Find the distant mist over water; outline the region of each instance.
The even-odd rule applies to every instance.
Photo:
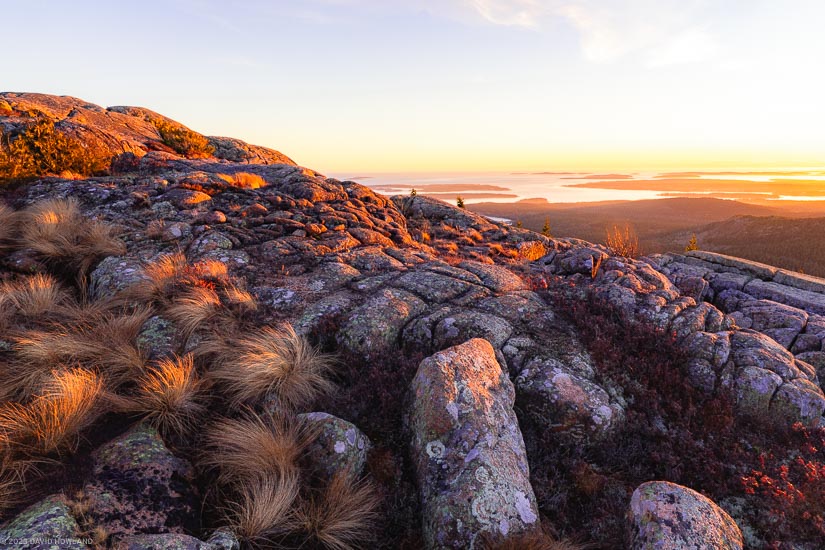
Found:
[[[480,202],[515,202],[528,199],[543,199],[553,203],[635,200],[680,197],[709,197],[755,201],[804,200],[825,200],[825,170],[819,169],[709,171],[595,173],[581,172],[439,173],[335,173],[330,175],[339,179],[356,181],[386,195],[407,194],[414,188],[420,194],[453,202],[459,194],[468,204]]]

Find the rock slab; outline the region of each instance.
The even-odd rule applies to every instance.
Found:
[[[514,387],[497,361],[494,349],[488,341],[476,338],[432,355],[420,364],[411,388],[413,396],[408,422],[412,436],[411,451],[422,501],[424,537],[426,548],[472,548],[482,537],[503,541],[510,535],[532,530],[538,526],[537,504],[529,479],[529,469],[523,439],[513,407]]]

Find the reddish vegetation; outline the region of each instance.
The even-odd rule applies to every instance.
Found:
[[[375,548],[417,549],[422,547],[419,502],[414,477],[408,457],[400,450],[408,447],[403,422],[403,411],[411,380],[424,356],[419,353],[403,354],[395,352],[378,354],[379,359],[367,362],[363,358],[352,356],[340,356],[339,389],[335,397],[321,404],[320,408],[354,423],[369,437],[373,445],[368,461],[368,468],[383,499],[377,531],[381,537],[373,542]],[[334,323],[329,328],[334,331]]]
[[[554,526],[564,526],[564,536],[595,542],[599,548],[625,548],[628,540],[627,524],[623,519],[630,493],[643,481],[667,480],[699,490],[727,509],[742,527],[747,524],[767,547],[784,548],[775,540],[822,541],[825,512],[825,429],[809,430],[798,424],[786,432],[766,432],[765,428],[734,417],[732,400],[723,392],[710,396],[693,387],[687,379],[685,358],[668,335],[647,327],[620,322],[617,313],[598,303],[565,300],[554,280],[537,283],[537,289],[547,283],[546,298],[576,326],[598,369],[601,378],[623,388],[628,404],[626,427],[594,449],[560,445],[554,433],[538,433],[525,417],[523,423],[532,469],[532,478],[542,512]]]

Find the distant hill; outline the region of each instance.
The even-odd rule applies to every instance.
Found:
[[[667,199],[568,204],[555,204],[533,199],[512,204],[484,203],[469,205],[470,209],[481,214],[521,221],[525,228],[540,231],[546,219],[550,221],[553,236],[575,237],[594,242],[604,242],[606,231],[614,225],[628,224],[637,232],[643,253],[682,251],[695,232],[700,249],[741,257],[819,276],[825,276],[825,240],[819,237],[825,232],[825,217],[809,217],[818,209],[813,205],[792,203],[784,207],[767,206],[712,198],[675,198]]]
[[[525,228],[541,231],[546,218],[550,221],[553,236],[575,237],[594,242],[603,242],[607,230],[614,225],[630,224],[639,235],[640,243],[645,251],[659,250],[671,243],[671,234],[681,231],[693,230],[707,224],[726,220],[734,216],[772,216],[780,214],[780,210],[771,207],[713,198],[674,198],[666,199],[631,201],[615,201],[595,203],[550,203],[533,199],[510,204],[494,203],[481,203],[470,205],[470,209],[481,214],[521,221]]]
[[[822,237],[825,233],[825,217],[796,219],[774,216],[768,217],[738,216],[731,219],[706,225],[694,231],[681,231],[662,237],[662,241],[671,244],[672,249],[677,250],[678,245],[690,239],[691,234],[695,232],[700,249],[745,258],[825,278],[825,241]]]

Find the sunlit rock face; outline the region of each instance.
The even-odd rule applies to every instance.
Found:
[[[53,175],[30,181],[3,198],[17,211],[47,199],[75,199],[84,216],[113,225],[126,251],[94,261],[83,289],[63,273],[52,273],[43,256],[0,235],[2,281],[51,274],[105,313],[121,308],[150,308],[134,335],[135,354],[150,361],[194,353],[199,373],[209,379],[209,353],[231,359],[232,340],[262,327],[289,323],[306,340],[336,354],[335,390],[301,410],[285,411],[280,399],[243,404],[257,413],[293,414],[319,429],[301,457],[303,495],[318,496],[328,480],[344,472],[354,481],[379,483],[390,520],[377,520],[384,547],[401,531],[407,547],[477,547],[535,533],[565,495],[579,503],[599,498],[601,489],[586,494],[588,471],[596,486],[612,472],[612,455],[602,464],[587,463],[631,430],[641,407],[628,396],[639,380],[604,373],[604,356],[617,352],[627,358],[622,368],[634,375],[636,349],[607,335],[589,342],[576,306],[595,303],[609,312],[612,329],[643,332],[684,360],[684,372],[664,373],[707,396],[725,395],[734,404],[726,423],[743,420],[760,432],[821,424],[825,401],[820,385],[825,376],[825,282],[734,258],[698,252],[632,259],[619,257],[603,246],[574,239],[551,239],[426,197],[385,197],[358,183],[333,179],[297,165],[279,153],[227,138],[208,138],[215,152],[202,158],[186,158],[163,143],[154,123],[162,116],[140,108],[100,108],[73,98],[4,93],[0,122],[7,131],[43,115],[54,120],[58,129],[118,157],[109,172],[86,178]],[[197,488],[215,482],[210,472],[198,469],[200,437],[210,428],[211,415],[184,441],[141,424],[141,414],[116,413],[116,431],[96,427],[81,435],[81,455],[98,450],[78,474],[80,486],[99,499],[88,513],[111,531],[107,542],[149,546],[201,544],[218,524],[198,526],[199,510],[207,506],[209,522],[221,513]],[[610,478],[611,513],[631,509],[639,549],[661,540],[688,547],[742,547],[723,511],[689,489],[662,482],[634,487],[653,476],[624,485]],[[188,319],[168,316],[162,298],[131,302],[123,292],[147,282],[146,266],[177,253],[187,265],[210,268],[217,277],[197,283],[206,292],[222,288],[219,279],[249,294],[256,307],[248,316],[209,308],[189,335],[181,332]],[[34,534],[61,533],[82,522],[64,498],[38,494],[8,513],[6,528]],[[240,415],[228,405],[224,388],[208,383],[205,398],[214,417]],[[529,477],[545,454],[562,449],[557,479]],[[676,434],[658,417],[654,438],[687,437],[712,445],[713,432]],[[0,361],[15,359],[14,331],[0,333]],[[238,545],[234,535],[220,534],[209,545]],[[136,385],[129,379],[114,391],[128,394]],[[676,361],[663,351],[655,357],[671,367]],[[566,456],[579,461],[567,471]],[[49,456],[56,463],[69,456]]]

